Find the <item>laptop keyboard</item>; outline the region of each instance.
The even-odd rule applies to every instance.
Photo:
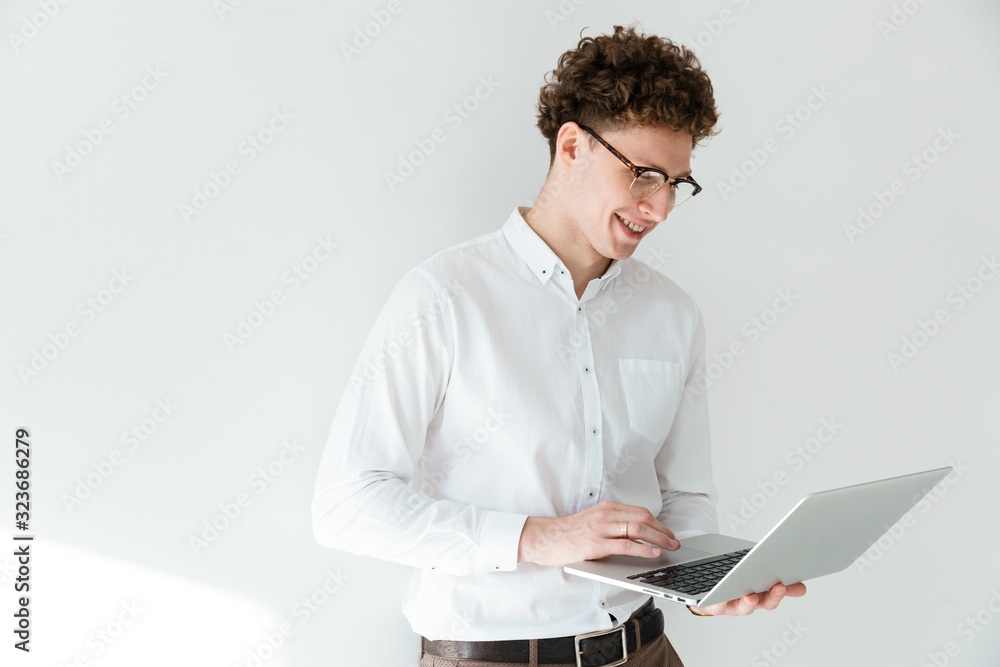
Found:
[[[626,578],[631,580],[638,579],[643,583],[669,589],[691,595],[703,593],[712,589],[751,549],[748,548],[717,556],[631,575]]]

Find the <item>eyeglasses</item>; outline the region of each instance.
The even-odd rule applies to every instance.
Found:
[[[637,198],[647,197],[655,192],[666,183],[670,184],[668,203],[669,209],[674,209],[702,191],[702,187],[691,178],[671,178],[663,171],[649,167],[637,167],[620,152],[589,128],[583,125],[578,125],[590,134],[628,167],[634,177],[629,189],[630,193]]]

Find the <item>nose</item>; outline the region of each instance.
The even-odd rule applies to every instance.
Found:
[[[652,194],[642,198],[639,204],[639,209],[646,215],[658,222],[663,222],[667,217],[669,212],[670,184],[665,184]]]

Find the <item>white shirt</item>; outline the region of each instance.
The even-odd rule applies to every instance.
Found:
[[[400,278],[378,316],[338,406],[320,463],[312,506],[313,530],[321,545],[409,565],[415,568],[401,608],[415,632],[429,639],[496,640],[555,637],[611,628],[610,614],[624,620],[650,596],[566,574],[561,568],[516,562],[520,535],[527,516],[558,517],[581,511],[606,499],[646,507],[679,537],[718,530],[706,397],[693,383],[705,373],[705,334],[699,307],[675,283],[637,259],[614,260],[603,276],[592,280],[578,300],[568,268],[522,218],[527,207],[516,207],[501,229],[440,251]]]

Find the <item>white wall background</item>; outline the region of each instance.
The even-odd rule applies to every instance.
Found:
[[[1000,5],[987,1],[707,2],[400,2],[326,3],[315,0],[247,0],[225,12],[206,0],[132,3],[13,0],[0,4],[0,202],[2,532],[13,545],[13,441],[18,426],[32,433],[33,652],[12,650],[13,548],[0,549],[5,664],[70,665],[415,665],[417,641],[398,609],[408,568],[324,549],[311,538],[309,508],[315,472],[332,415],[369,328],[391,287],[406,270],[442,248],[500,227],[515,205],[531,203],[545,176],[549,154],[533,118],[541,79],[579,38],[639,19],[643,28],[696,46],[714,82],[723,129],[692,161],[704,195],[640,246],[636,256],[669,255],[662,270],[694,295],[704,311],[711,354],[740,341],[747,352],[715,368],[710,400],[720,519],[728,532],[756,540],[804,493],[952,463],[960,472],[868,555],[868,564],[810,583],[808,596],[747,618],[698,620],[679,605],[664,604],[669,635],[688,665],[995,665],[1000,651],[997,509],[1000,279],[985,280],[1000,251],[997,191],[1000,141]],[[392,191],[384,176],[437,127],[447,139]],[[481,76],[500,84],[459,125],[444,114],[475,90]],[[238,345],[226,341],[275,289],[283,301]],[[800,465],[786,455],[815,436],[824,419],[838,423],[836,436]],[[796,296],[794,305],[754,339],[752,317],[764,317],[781,289]],[[374,18],[392,16],[357,54],[343,51]],[[319,238],[338,246],[328,260],[311,262]],[[217,190],[211,179],[231,161],[239,171]],[[851,235],[860,207],[874,210],[873,223]],[[929,337],[919,327],[940,309],[946,319]],[[897,179],[897,196],[883,212],[875,204]],[[198,190],[210,196],[202,211],[185,215]],[[288,272],[302,266],[313,272],[297,284]],[[792,645],[786,623],[807,629]],[[917,344],[903,364],[903,337]],[[248,134],[269,142],[249,151]]]

